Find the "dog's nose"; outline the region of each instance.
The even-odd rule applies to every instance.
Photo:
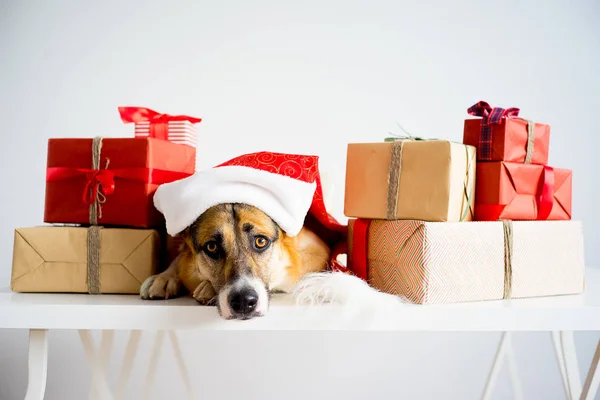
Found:
[[[232,293],[229,300],[230,305],[233,311],[237,314],[248,314],[254,311],[258,303],[258,295],[254,289],[246,288],[239,291]]]

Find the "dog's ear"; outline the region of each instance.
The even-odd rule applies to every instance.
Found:
[[[193,237],[192,236],[192,227],[187,227],[181,232],[177,235],[182,239],[184,246],[188,248],[193,253],[195,249],[195,241]]]

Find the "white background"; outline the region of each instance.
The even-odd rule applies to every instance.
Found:
[[[9,286],[14,228],[42,224],[46,146],[49,137],[130,136],[134,127],[120,123],[118,105],[139,105],[170,113],[185,113],[204,118],[199,128],[198,168],[206,168],[242,153],[261,150],[319,154],[332,171],[337,187],[334,211],[339,218],[342,209],[346,143],[381,140],[400,123],[413,134],[461,141],[466,109],[480,99],[502,107],[521,107],[521,116],[551,124],[550,165],[574,170],[573,218],[584,220],[587,264],[600,265],[598,246],[600,231],[598,162],[600,93],[600,4],[596,1],[497,2],[475,1],[297,1],[161,2],[139,1],[0,1],[0,257],[0,286]],[[476,399],[480,393],[499,334],[360,334],[232,333],[187,333],[181,338],[197,386],[206,399],[339,399]],[[84,367],[82,348],[74,332],[53,332],[51,338],[47,399],[83,399],[87,394],[90,372]],[[563,393],[548,334],[518,334],[515,340],[527,399],[562,399]],[[0,400],[21,399],[25,392],[27,335],[24,331],[0,332]],[[168,348],[162,357],[154,398],[176,398],[184,393]],[[576,334],[582,372],[587,370],[598,334]],[[507,376],[503,374],[495,399],[511,399]],[[132,388],[142,383],[144,369],[137,369]],[[119,354],[123,349],[123,334],[118,334]]]

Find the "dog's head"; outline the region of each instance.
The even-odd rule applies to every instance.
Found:
[[[227,319],[246,319],[264,315],[268,307],[271,288],[285,278],[285,270],[294,256],[293,238],[289,237],[269,216],[257,208],[243,204],[223,204],[212,207],[202,214],[184,233],[184,239],[192,255],[195,272],[204,279],[210,281],[216,293],[216,302],[220,315]]]

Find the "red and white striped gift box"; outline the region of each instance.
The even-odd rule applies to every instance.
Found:
[[[147,138],[149,137],[167,140],[174,143],[187,145],[196,148],[197,134],[195,125],[203,120],[202,119],[185,115],[173,115],[157,112],[148,108],[143,107],[121,106],[117,108],[124,123],[135,123],[135,138]]]
[[[167,139],[172,142],[180,144],[185,144],[196,148],[197,140],[197,132],[195,126],[188,121],[170,121],[167,125]],[[135,137],[146,138],[150,136],[150,122],[144,121],[144,122],[135,122]]]

